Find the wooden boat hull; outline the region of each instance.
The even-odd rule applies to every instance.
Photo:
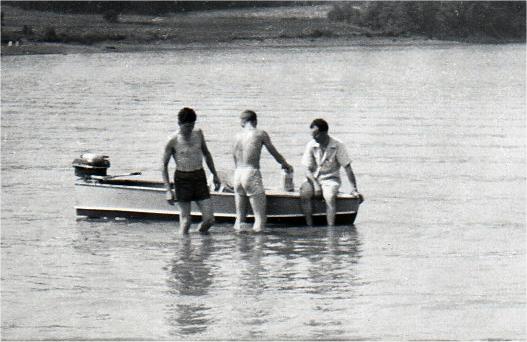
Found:
[[[76,215],[94,218],[101,217],[120,217],[144,219],[179,219],[178,205],[169,205],[165,199],[165,191],[162,182],[127,179],[115,179],[111,180],[79,180],[75,183],[76,195]],[[267,214],[268,222],[291,224],[304,224],[305,221],[301,211],[300,200],[298,192],[286,192],[266,190],[267,200]],[[235,202],[233,193],[219,192],[212,192],[211,197],[214,208],[214,214],[217,221],[235,221]],[[353,224],[359,208],[360,200],[349,195],[341,194],[337,200],[337,224]],[[313,211],[315,223],[325,223],[325,204],[322,199],[313,200]],[[192,203],[191,215],[194,219],[198,219],[202,216],[195,203]],[[253,220],[252,211],[248,207],[248,221]]]

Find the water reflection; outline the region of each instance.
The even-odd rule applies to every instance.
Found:
[[[326,230],[324,238],[314,242],[310,240],[310,250],[317,249],[316,253],[309,255],[310,266],[309,271],[310,279],[313,284],[322,284],[321,288],[314,289],[315,293],[320,293],[319,290],[328,291],[327,284],[335,286],[335,290],[342,288],[343,280],[345,285],[352,285],[356,278],[356,272],[347,272],[360,258],[360,241],[355,227],[347,227],[345,230],[333,227]],[[346,286],[346,291],[354,288]]]
[[[265,266],[265,257],[268,240],[268,236],[260,234],[254,235],[248,235],[242,234],[238,236],[236,256],[238,264],[241,268],[241,272],[236,280],[237,286],[240,290],[241,304],[239,307],[239,318],[247,329],[247,333],[250,338],[260,338],[264,336],[265,332],[264,326],[268,322],[270,315],[266,301],[265,292],[268,287],[268,278],[273,271]],[[253,305],[245,305],[242,303],[253,303]]]
[[[207,261],[210,255],[214,253],[214,239],[210,236],[201,236],[198,238],[182,237],[175,246],[175,255],[171,262],[169,267],[170,273],[167,281],[169,289],[169,293],[174,300],[166,306],[168,324],[171,328],[170,333],[171,336],[188,336],[202,333],[206,331],[211,321],[209,311],[211,309],[204,298],[199,298],[207,295],[210,287],[213,282],[213,276],[211,268]]]
[[[355,227],[346,227],[345,229],[337,228],[329,228],[325,230],[326,236],[320,242],[320,258],[308,258],[310,265],[307,271],[309,284],[306,289],[306,293],[309,293],[312,317],[306,317],[304,325],[312,329],[311,335],[317,338],[344,336],[347,332],[345,316],[349,315],[349,307],[345,304],[352,301],[359,285],[358,273],[355,267],[361,257],[360,250],[361,243]]]
[[[234,308],[233,316],[247,329],[247,338],[256,338],[268,336],[267,327],[272,327],[276,319],[283,315],[282,319],[292,319],[312,332],[310,336],[343,336],[346,332],[346,317],[339,316],[347,311],[346,304],[353,300],[356,286],[360,286],[356,266],[361,257],[361,241],[355,227],[344,227],[326,228],[298,228],[278,229],[264,235],[239,235],[233,257],[239,269],[234,275],[234,286],[238,303]],[[287,313],[295,313],[296,317],[287,317]],[[337,306],[334,300],[344,302]],[[283,338],[294,338],[286,334]],[[244,303],[251,303],[250,307]]]

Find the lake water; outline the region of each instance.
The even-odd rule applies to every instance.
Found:
[[[1,339],[137,339],[142,340],[247,339],[474,340],[487,339],[526,340],[526,246],[525,45],[446,45],[435,46],[311,47],[223,49],[119,54],[23,56],[2,57]],[[318,116],[328,119],[331,134],[347,144],[359,187],[366,197],[354,226],[303,228],[268,227],[263,235],[235,234],[230,224],[216,225],[206,237],[193,232],[186,238],[177,234],[178,223],[77,219],[75,215],[72,160],[87,151],[111,155],[113,174],[142,171],[147,178],[160,179],[159,167],[163,145],[176,127],[176,112],[183,106],[195,107],[218,169],[232,171],[231,144],[241,110],[249,108],[259,113],[259,126],[269,132],[277,148],[296,169],[295,184],[301,183],[300,158],[309,137],[309,122]],[[265,184],[268,188],[279,187],[280,166],[264,151],[262,164]]]

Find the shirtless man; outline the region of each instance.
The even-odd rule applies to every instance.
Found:
[[[213,210],[205,173],[203,169],[203,158],[213,175],[213,181],[217,189],[221,185],[210,153],[208,149],[201,129],[194,130],[196,114],[193,109],[185,107],[179,111],[178,116],[179,131],[166,143],[163,159],[162,175],[166,191],[166,198],[169,204],[178,203],[180,210],[180,225],[182,234],[187,234],[191,225],[191,202],[195,201],[202,212],[202,221],[198,229],[200,233],[207,233],[209,229],[214,223]],[[168,165],[172,157],[175,161],[176,167],[174,178],[175,189],[171,188],[168,172]]]
[[[254,214],[255,219],[253,227],[253,232],[261,232],[265,226],[266,220],[266,199],[260,169],[260,158],[262,146],[265,146],[268,151],[283,168],[291,173],[293,169],[276,149],[272,143],[269,136],[265,131],[257,129],[257,116],[255,112],[250,110],[245,110],[240,116],[242,131],[236,135],[236,139],[233,152],[234,160],[235,164],[234,183],[236,210],[236,216],[235,229],[240,232],[242,222],[245,221],[246,215],[247,202],[249,201]]]

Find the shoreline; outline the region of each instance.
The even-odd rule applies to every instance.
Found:
[[[420,37],[356,37],[352,38],[271,38],[262,39],[248,38],[242,38],[227,42],[214,42],[206,41],[187,43],[161,43],[155,42],[151,43],[111,42],[103,42],[91,45],[59,43],[28,43],[18,46],[2,46],[1,53],[2,57],[6,56],[73,54],[123,53],[160,52],[191,50],[200,50],[262,48],[306,48],[367,47],[403,46],[408,47],[433,46],[468,45],[490,45],[525,44],[525,41],[511,41],[495,43],[472,41],[438,40]]]

